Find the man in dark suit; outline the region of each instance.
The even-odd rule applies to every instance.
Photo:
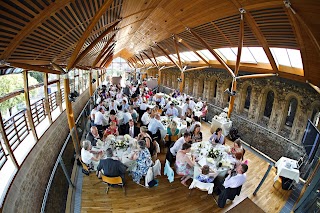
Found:
[[[138,127],[134,125],[134,122],[131,118],[128,123],[128,124],[125,129],[124,134],[129,134],[130,136],[134,138],[137,137],[140,132],[140,128],[138,128]]]
[[[102,135],[100,135],[98,130],[96,126],[92,126],[90,129],[90,133],[89,131],[86,136],[86,140],[89,140],[90,141],[92,146],[96,146],[97,140],[100,139],[100,140],[102,139]]]
[[[108,177],[115,177],[120,176],[124,185],[125,181],[126,166],[118,160],[114,158],[113,157],[113,153],[111,148],[108,148],[106,151],[107,159],[101,159],[97,168],[97,172],[102,172],[102,174]]]

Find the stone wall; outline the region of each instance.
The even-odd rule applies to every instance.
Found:
[[[40,212],[43,196],[52,170],[55,162],[63,144],[69,132],[67,117],[65,110],[55,121],[40,139],[25,160],[17,174],[10,188],[3,207],[3,212]],[[87,89],[77,100],[73,105],[74,116],[76,119],[89,99],[89,92]]]
[[[294,158],[298,158],[303,151],[301,146],[301,142],[308,119],[310,119],[314,110],[320,111],[320,95],[309,86],[310,85],[276,77],[271,78],[239,80],[237,82],[237,93],[232,115],[233,126],[238,128],[242,139],[275,160],[279,159],[282,155]],[[193,71],[185,73],[185,85],[184,92],[196,98],[201,98],[209,103],[209,109],[208,118],[210,119],[215,115],[221,113],[222,109],[229,106],[229,96],[223,91],[231,86],[232,78],[225,70],[208,68],[208,69]],[[286,125],[286,120],[289,109],[289,101],[294,98],[298,102],[293,122],[291,126]],[[172,88],[169,81],[179,74],[179,70],[174,68],[165,72],[161,79],[162,85]],[[266,103],[267,95],[268,91],[273,91],[274,97],[272,111],[270,117],[263,116]],[[244,108],[247,90],[249,86],[252,88],[250,99],[250,106],[248,110]],[[240,70],[240,75],[249,74]],[[164,91],[170,90],[166,88]]]

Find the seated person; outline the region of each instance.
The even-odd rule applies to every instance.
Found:
[[[223,183],[218,180],[217,177],[214,181],[215,187],[216,188],[215,192],[219,195],[224,189],[231,188],[237,188],[245,183],[246,179],[246,174],[245,174],[248,169],[248,167],[247,165],[243,163],[236,167],[236,168],[234,172],[231,170],[228,171],[228,175],[229,174],[226,178]]]
[[[135,123],[139,120],[139,115],[136,110],[135,110],[133,106],[129,106],[129,113],[130,113],[132,118]]]
[[[81,150],[81,156],[82,162],[86,164],[89,168],[96,170],[96,168],[101,157],[102,157],[103,153],[102,151],[93,151],[91,150],[92,148],[91,142],[87,140],[85,140],[82,142],[83,146]]]
[[[217,128],[216,130],[210,138],[209,141],[210,142],[213,144],[225,144],[225,138],[223,134],[222,135],[222,130],[221,128]]]
[[[167,110],[165,114],[168,116],[172,116],[177,117],[179,116],[179,112],[178,112],[177,108],[174,107],[174,103],[171,103],[169,108]]]
[[[148,131],[147,127],[143,126],[141,127],[140,128],[140,133],[137,138],[139,140],[144,140],[146,144],[147,145],[145,145],[147,149],[148,149],[151,156],[153,156],[155,154],[156,148],[151,137],[148,133]]]
[[[126,100],[124,98],[122,101],[121,109],[122,111],[130,109],[129,108],[129,106]]]
[[[111,110],[110,112],[109,121],[109,126],[112,121],[116,123],[116,125],[119,125],[119,122],[116,116],[116,111],[115,110]]]
[[[177,152],[182,149],[183,144],[185,143],[189,143],[191,141],[191,137],[190,133],[186,133],[188,132],[184,133],[183,137],[180,137],[174,144],[170,149],[170,153],[174,156],[176,156]]]
[[[118,128],[116,125],[117,124],[113,121],[111,121],[110,125],[105,131],[103,135],[103,140],[104,140],[109,136],[107,135],[111,135],[118,136],[119,135]]]
[[[147,108],[146,112],[142,115],[141,120],[142,124],[146,126],[148,125],[151,119],[150,115],[151,113],[151,109],[149,108]]]
[[[165,145],[169,148],[170,147],[172,143],[171,136],[175,136],[179,134],[179,129],[177,127],[177,123],[174,121],[172,121],[167,128],[167,133],[169,137],[169,139]]]
[[[133,138],[139,137],[138,136],[140,132],[140,131],[139,127],[135,126],[134,120],[132,119],[130,119],[128,125],[127,125],[125,130],[124,133],[124,134],[128,134]]]
[[[194,131],[195,125],[199,125],[201,128],[201,124],[200,119],[198,116],[193,116],[192,118],[192,122],[190,127],[189,130],[190,133]]]
[[[202,108],[201,109],[201,117],[206,118],[206,117],[208,110],[207,103],[206,100],[203,104]]]
[[[241,144],[241,140],[239,138],[234,141],[234,145],[231,149],[231,153],[233,154],[238,153],[238,152],[243,154],[244,149],[243,148]]]
[[[106,110],[105,105],[104,107],[103,101],[100,101],[99,105],[97,106],[97,110],[100,110],[102,107],[104,113]]]
[[[146,147],[146,142],[143,140],[138,141],[138,142],[140,149],[140,151],[135,153],[132,158],[134,160],[136,160],[136,165],[132,172],[133,181],[139,184],[142,177],[146,175],[148,170],[152,165],[153,164],[149,150]]]
[[[86,140],[90,141],[92,146],[96,146],[97,140],[102,138],[99,134],[98,130],[96,126],[92,126],[90,129],[90,133],[89,131],[88,134],[86,136]]]
[[[203,138],[202,136],[202,132],[200,130],[200,125],[196,124],[194,130],[191,134],[191,139],[193,143],[197,142],[201,142]]]
[[[210,169],[208,165],[204,165],[201,170],[201,174],[196,177],[197,180],[204,183],[211,183],[213,182],[215,177],[213,177],[217,175],[216,174],[210,173]]]
[[[109,105],[109,111],[113,110],[113,111],[117,112],[118,110],[117,105],[114,100],[111,100],[111,103]]]
[[[190,153],[191,149],[191,145],[188,143],[184,143],[181,150],[179,150],[176,156],[176,160],[175,164],[176,168],[176,173],[183,176],[181,180],[181,183],[186,186],[186,181],[192,177],[193,176],[194,166],[195,162],[193,158],[191,160],[188,156],[187,153]]]
[[[111,148],[108,148],[106,151],[107,159],[101,159],[98,166],[97,167],[97,172],[99,172],[98,177],[101,177],[100,172],[102,172],[102,174],[108,177],[116,177],[120,176],[122,178],[122,182],[125,183],[125,180],[126,166],[118,160],[114,158],[113,157],[113,153]]]
[[[96,104],[95,103],[94,107],[90,113],[91,126],[95,125],[94,124],[95,117],[95,113],[98,111],[97,108],[98,105]]]
[[[191,108],[188,108],[183,118],[185,119],[189,118],[191,121],[194,115],[194,113]],[[187,125],[188,127],[192,124],[191,123],[190,121],[187,121]]]
[[[160,115],[159,114],[155,114],[154,118],[151,119],[149,124],[148,126],[148,130],[151,132],[153,140],[155,137],[157,141],[159,143],[162,138],[161,137],[161,130],[166,130],[166,128],[162,123],[160,117]]]
[[[200,97],[199,97],[197,102],[196,105],[197,108],[200,109],[203,107],[203,102],[202,102]]]

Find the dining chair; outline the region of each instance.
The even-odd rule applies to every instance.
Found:
[[[107,184],[106,192],[108,195],[108,190],[109,192],[110,185],[116,185],[121,186],[124,192],[125,197],[126,195],[126,190],[121,177],[120,176],[114,177],[108,177],[104,175],[100,176],[102,177],[102,181],[106,184]]]
[[[154,166],[152,168],[154,178],[159,175],[161,176],[161,163],[159,159],[158,158],[155,162]]]
[[[193,189],[195,188],[200,190],[201,191],[206,191],[208,195],[213,193],[214,183],[204,183],[195,179],[194,179],[189,187],[190,193],[189,191],[189,196],[190,196],[192,192],[192,188]]]
[[[89,169],[88,165],[87,165],[83,162],[81,157],[79,157],[79,161],[81,162],[82,167],[82,171],[85,175],[89,176],[91,170]]]

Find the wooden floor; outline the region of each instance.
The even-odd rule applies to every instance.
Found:
[[[188,212],[192,213],[199,212],[226,212],[247,197],[248,197],[263,210],[270,213],[278,212],[281,210],[289,196],[291,191],[284,191],[281,187],[281,183],[277,181],[273,188],[273,179],[275,176],[275,168],[272,169],[263,185],[258,192],[256,196],[251,195],[262,178],[268,167],[268,163],[263,160],[249,151],[246,151],[245,159],[249,159],[249,168],[247,174],[247,180],[242,189],[240,196],[237,196],[234,201],[223,209],[218,208],[212,196],[207,196],[205,192],[194,189],[190,197],[188,188],[182,185],[177,178],[171,185],[164,175],[158,177],[159,182],[159,186],[148,189],[142,187],[132,182],[131,178],[127,176],[127,195],[125,197],[121,188],[111,188],[108,195],[105,192],[105,186],[93,173],[89,177],[84,175],[83,182],[81,212],[110,212],[119,213],[126,212],[130,213],[137,212],[165,212],[169,213],[174,212]],[[209,124],[203,122],[202,131],[206,140],[210,137]],[[158,156],[163,165],[165,156],[162,154]],[[228,140],[227,145],[233,145]]]

